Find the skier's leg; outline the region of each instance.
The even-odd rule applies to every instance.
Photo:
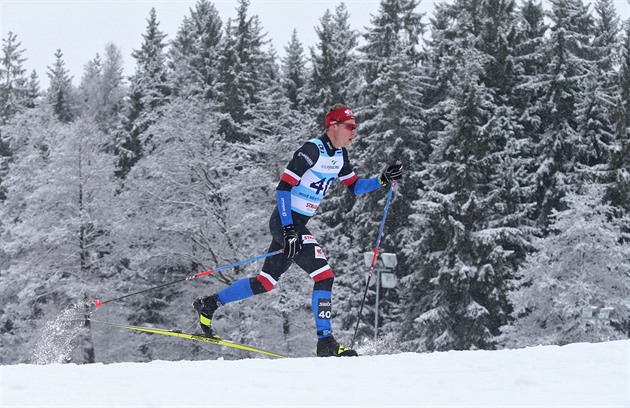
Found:
[[[315,321],[318,339],[317,348],[317,356],[357,356],[356,351],[340,346],[332,335],[332,327],[331,323],[332,313],[332,289],[334,281],[334,274],[324,254],[322,249],[317,242],[314,236],[307,231],[307,234],[302,235],[303,243],[303,248],[294,258],[295,262],[310,275],[314,282],[312,297],[312,309]]]
[[[244,278],[237,281],[215,294],[205,297],[198,298],[193,302],[193,306],[199,315],[200,327],[207,336],[216,336],[211,325],[212,316],[218,308],[228,303],[239,301],[257,294],[268,292],[274,288],[279,278],[289,267],[292,261],[283,255],[272,256],[266,258],[261,271],[256,277]],[[269,223],[272,236],[272,241],[269,247],[269,252],[274,252],[283,247],[282,228],[277,210],[272,215]]]
[[[329,337],[332,333],[331,321],[332,309],[332,288],[334,280],[334,275],[321,248],[318,244],[314,236],[308,232],[302,235],[303,243],[303,248],[294,258],[295,262],[310,275],[314,282],[312,297],[312,307],[318,338]]]
[[[219,292],[218,295],[222,304],[226,304],[235,301],[244,299],[251,296],[271,291],[276,285],[282,274],[290,267],[292,260],[281,254],[276,256],[266,258],[261,270],[256,277],[246,278],[240,280]],[[276,241],[273,241],[269,248],[269,252],[275,252],[284,246]]]

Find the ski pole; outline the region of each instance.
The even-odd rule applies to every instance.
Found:
[[[392,197],[395,185],[395,181],[392,181],[391,185],[386,201],[382,220],[380,226],[376,243],[372,258],[371,264],[365,288],[363,297],[358,315],[357,321],[354,333],[351,344],[351,348],[354,348],[355,340],[357,335],[358,329],[368,290],[376,261],[377,259],[380,246],[380,243],[388,210],[389,205]]]
[[[190,280],[224,270],[269,257],[274,256],[283,252],[283,250],[281,249],[276,251],[265,254],[227,265],[219,267],[202,272],[180,279],[142,290],[115,298],[103,301],[96,299],[94,302],[96,309],[107,303],[119,300],[132,296],[181,282]]]

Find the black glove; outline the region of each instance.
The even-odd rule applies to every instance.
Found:
[[[284,249],[284,254],[289,258],[293,258],[302,248],[302,241],[297,233],[293,224],[288,225],[283,227]]]
[[[401,162],[397,162],[396,164],[391,165],[379,176],[378,180],[381,185],[384,186],[388,184],[392,181],[402,178],[402,170],[403,166]]]

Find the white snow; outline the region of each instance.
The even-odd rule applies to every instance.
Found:
[[[316,358],[221,360],[77,365],[66,364],[2,366],[0,379],[1,407],[187,407],[199,406],[222,407],[417,407],[421,406],[446,407],[629,407],[629,362],[630,340],[602,343],[579,343],[562,346],[541,346],[524,349],[493,351],[455,351],[427,354],[408,353],[354,358]]]

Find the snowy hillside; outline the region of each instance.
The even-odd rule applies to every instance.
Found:
[[[342,359],[300,358],[280,360],[252,359],[233,361],[225,360],[103,364],[80,365],[68,364],[1,366],[1,407],[43,406],[50,407],[242,406],[305,407],[435,406],[444,407],[629,407],[629,361],[630,341],[616,341],[606,343],[582,343],[563,346],[543,346],[520,350],[447,352],[427,354],[405,354]]]

